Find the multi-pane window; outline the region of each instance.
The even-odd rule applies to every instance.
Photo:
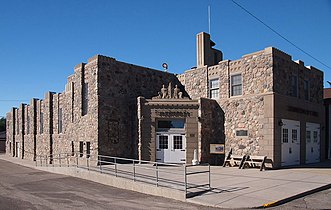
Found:
[[[159,136],[159,149],[168,149],[168,136]]]
[[[83,116],[87,114],[88,112],[88,103],[89,99],[88,96],[89,92],[88,87],[88,83],[84,83],[83,85],[83,89],[82,104],[82,114]]]
[[[173,144],[174,148],[175,149],[183,149],[183,145],[182,136],[175,136],[174,135],[173,140],[174,146]]]
[[[62,108],[59,108],[58,113],[58,133],[62,133]]]
[[[231,78],[231,96],[235,96],[242,95],[242,78],[241,74],[236,74],[238,75],[232,75]]]
[[[284,128],[282,129],[283,133],[282,131],[283,140],[283,143],[288,143],[288,129]]]
[[[293,75],[290,77],[290,96],[297,97],[298,89],[298,85],[297,76]]]
[[[219,97],[219,79],[213,79],[209,81],[209,97],[213,99],[218,99]]]
[[[311,141],[311,131],[306,131],[306,139],[307,143],[310,143]]]
[[[292,129],[292,141],[297,141],[298,138],[296,137],[298,137],[297,132],[297,130],[296,129]]]
[[[304,80],[304,96],[305,100],[309,100],[309,82],[306,80]]]
[[[318,133],[319,132],[315,131],[313,133],[313,142],[316,142],[314,143],[318,142]]]

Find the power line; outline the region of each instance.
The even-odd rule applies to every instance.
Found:
[[[0,102],[15,102],[19,101],[17,102],[22,101],[31,101],[28,99],[18,99],[12,100],[0,99]]]
[[[305,54],[321,64],[326,67],[330,69],[331,69],[331,67],[326,64],[313,56],[309,53],[304,50],[292,42],[284,36],[271,27],[249,11],[241,5],[235,1],[233,0],[231,0],[231,1],[243,10],[254,18],[261,23],[266,27],[279,36],[296,48]]]

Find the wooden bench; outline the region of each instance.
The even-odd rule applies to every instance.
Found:
[[[267,157],[268,156],[247,156],[243,163],[242,168],[243,170],[246,166],[253,167],[259,167],[261,172],[264,168],[265,170],[265,164]]]
[[[234,155],[230,153],[229,153],[225,159],[223,165],[224,168],[226,165],[233,166],[239,166],[239,169],[241,169],[243,165],[244,161],[245,163],[246,156],[244,155]]]

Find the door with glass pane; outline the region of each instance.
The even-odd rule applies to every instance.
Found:
[[[299,165],[300,163],[300,123],[299,121],[287,120],[283,119],[282,121],[283,123],[281,133],[281,149],[282,147],[281,156],[281,165],[284,166],[295,165]]]
[[[186,139],[184,134],[170,134],[164,133],[162,134],[157,134],[156,151],[156,158],[157,162],[172,163],[185,163],[186,161]]]
[[[306,123],[306,163],[315,163],[320,161],[320,125],[315,123]]]

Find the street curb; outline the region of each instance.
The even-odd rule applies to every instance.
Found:
[[[331,188],[331,184],[329,184],[322,186],[305,192],[289,197],[284,199],[273,202],[268,203],[264,204],[261,206],[256,207],[256,209],[261,209],[273,207],[281,205],[291,201],[295,200],[299,198],[305,197],[305,196],[313,194],[321,191],[326,190]]]

